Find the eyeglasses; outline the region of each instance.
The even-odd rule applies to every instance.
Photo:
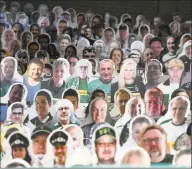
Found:
[[[96,146],[97,145],[101,147],[108,147],[106,146],[110,147],[114,146],[116,143],[115,139],[114,141],[106,142],[96,142]]]
[[[12,112],[12,115],[17,116],[15,115],[21,116],[24,114],[21,112]]]
[[[65,110],[69,110],[69,107],[61,107],[57,110],[61,111]]]
[[[154,140],[155,144],[160,144],[162,142],[162,138],[158,137],[154,138],[148,138],[143,140],[143,143],[146,145],[150,145]]]

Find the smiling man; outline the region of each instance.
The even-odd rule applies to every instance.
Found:
[[[101,61],[100,62],[99,67],[99,71],[100,77],[97,79],[90,82],[89,81],[88,87],[88,91],[89,95],[96,89],[101,89],[105,91],[107,93],[108,97],[108,102],[111,102],[111,83],[113,78],[113,74],[115,69],[115,64],[109,59],[105,59]]]

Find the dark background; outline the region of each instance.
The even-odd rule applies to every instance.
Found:
[[[102,15],[106,11],[116,16],[120,19],[121,14],[125,13],[129,13],[132,17],[135,24],[135,19],[138,14],[142,14],[144,15],[151,21],[153,20],[153,16],[157,14],[160,14],[165,21],[169,23],[172,21],[172,13],[175,12],[180,12],[182,16],[182,21],[184,21],[191,20],[192,16],[192,0],[26,0],[15,0],[21,4],[21,9],[23,9],[23,5],[27,2],[32,2],[37,10],[38,5],[42,3],[44,3],[48,5],[50,11],[55,6],[61,6],[64,10],[68,8],[73,8],[75,9],[77,13],[82,12],[84,12],[90,9],[96,14],[97,13]],[[9,4],[13,1],[11,0],[5,0],[7,5],[8,10],[9,8]]]

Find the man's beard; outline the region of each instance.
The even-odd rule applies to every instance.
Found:
[[[153,149],[152,147],[149,153],[150,157],[153,158],[159,157],[162,156],[162,152],[157,149],[159,148],[154,147]]]

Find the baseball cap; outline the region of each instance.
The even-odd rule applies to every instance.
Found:
[[[96,140],[105,135],[109,135],[114,137],[116,140],[116,134],[114,129],[110,127],[106,126],[101,128],[100,128],[96,131],[95,136],[95,140]]]
[[[172,59],[166,64],[166,68],[169,69],[175,67],[179,67],[183,69],[184,69],[184,65],[183,61],[177,58],[174,58]]]
[[[38,136],[41,135],[48,135],[53,131],[51,129],[43,125],[42,126],[36,127],[33,131],[31,137],[31,139],[33,139]]]

